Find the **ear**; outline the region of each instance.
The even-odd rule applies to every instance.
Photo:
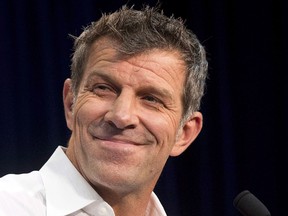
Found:
[[[177,156],[184,152],[196,138],[200,132],[202,128],[203,121],[203,117],[201,113],[199,112],[194,112],[182,127],[182,128],[179,129],[178,136],[175,144],[174,145],[170,154],[170,156]]]
[[[72,132],[73,124],[73,98],[74,98],[72,90],[72,86],[71,79],[66,79],[64,83],[63,90],[63,99],[64,109],[66,121],[67,126]]]

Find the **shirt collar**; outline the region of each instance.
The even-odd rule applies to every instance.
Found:
[[[98,209],[105,212],[105,215],[114,215],[114,212],[111,206],[101,198],[99,194],[94,190],[78,171],[67,157],[65,153],[65,148],[59,146],[46,163],[40,170],[40,172],[46,193],[47,216],[60,216],[67,215],[80,210],[80,209],[84,209],[93,216],[92,210]],[[164,209],[154,192],[152,192],[150,201],[146,210],[146,215],[153,216],[167,216]]]
[[[167,216],[165,211],[158,198],[154,192],[152,192],[150,200],[146,210],[146,216]]]
[[[47,216],[54,216],[67,215],[79,210],[95,202],[99,205],[104,205],[107,210],[111,213],[107,215],[114,215],[113,210],[97,193],[88,183],[77,170],[70,161],[64,152],[66,150],[62,147],[58,147],[50,158],[46,163],[40,170],[40,174],[41,174],[46,193]]]

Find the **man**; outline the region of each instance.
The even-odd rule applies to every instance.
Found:
[[[166,17],[155,9],[147,7],[140,11],[124,7],[117,12],[103,16],[100,20],[90,25],[75,41],[71,67],[72,77],[65,81],[63,91],[64,108],[67,125],[72,133],[67,148],[59,147],[40,171],[19,175],[7,175],[0,180],[0,215],[46,215],[50,216],[65,215],[111,215],[122,216],[167,215],[153,191],[156,183],[169,156],[177,156],[184,152],[197,136],[202,128],[202,116],[199,109],[205,83],[207,67],[204,50],[194,34],[185,28],[181,20]]]

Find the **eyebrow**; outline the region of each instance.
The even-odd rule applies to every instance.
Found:
[[[165,100],[171,100],[173,99],[172,95],[167,89],[161,88],[156,88],[155,86],[151,85],[146,85],[148,86],[140,87],[139,92],[148,93],[148,92],[156,95],[157,96],[158,96]]]
[[[91,83],[89,82],[93,81],[94,77],[103,79],[105,81],[113,84],[117,86],[121,85],[117,81],[117,80],[110,78],[112,77],[108,75],[107,72],[97,70],[97,71],[95,70],[90,73],[86,79],[86,83]]]
[[[137,91],[143,93],[148,93],[148,92],[159,96],[163,98],[163,99],[165,98],[172,101],[173,97],[170,91],[164,88],[156,88],[156,85],[149,84],[149,85],[140,86]],[[105,81],[110,83],[120,88],[121,84],[120,83],[117,79],[113,78],[107,74],[108,73],[103,71],[97,70],[95,70],[90,73],[86,80],[86,84],[87,83],[93,82],[93,78],[96,77],[98,77],[104,80]]]

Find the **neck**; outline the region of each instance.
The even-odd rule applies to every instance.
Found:
[[[124,193],[118,193],[114,191],[116,190],[112,190],[105,188],[97,188],[96,190],[103,199],[112,207],[114,211],[116,216],[145,216],[146,210],[150,200],[153,187],[147,188],[143,189],[141,190],[143,191]]]

